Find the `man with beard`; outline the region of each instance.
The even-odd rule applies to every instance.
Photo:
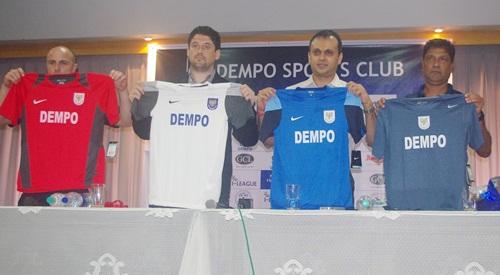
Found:
[[[217,203],[217,207],[222,208],[229,207],[230,188],[232,172],[232,154],[231,135],[235,137],[243,146],[252,146],[256,144],[258,140],[258,134],[255,113],[251,105],[255,104],[257,97],[252,89],[247,85],[240,85],[240,92],[245,100],[227,100],[225,106],[228,113],[228,132],[225,137],[224,160],[222,171],[220,197]],[[215,63],[220,57],[221,39],[218,32],[208,26],[198,26],[191,31],[188,38],[188,46],[187,50],[188,68],[187,73],[184,78],[180,80],[181,83],[198,84],[207,83],[223,83],[228,82],[217,73],[215,67]],[[195,205],[184,202],[179,199],[175,203],[161,194],[153,194],[150,191],[150,204],[152,207],[157,206],[190,207]],[[133,121],[134,129],[146,129],[146,132],[151,131],[151,112],[137,115],[139,112],[133,110]],[[132,100],[136,99],[139,100],[144,94],[144,87],[136,87],[138,88],[129,95]],[[211,199],[204,205],[209,208],[214,207],[215,202]],[[156,187],[161,183],[156,183],[151,180],[150,187]],[[169,156],[160,156],[163,158],[175,158],[171,151]],[[149,135],[143,136],[136,131],[142,139],[149,139]],[[154,196],[158,199],[152,201]],[[177,192],[180,190],[175,190],[171,192]],[[190,147],[189,150],[196,150]],[[218,173],[221,171],[212,171]],[[151,109],[155,108],[151,105]],[[160,160],[152,160],[151,162]],[[162,203],[155,203],[157,201]]]

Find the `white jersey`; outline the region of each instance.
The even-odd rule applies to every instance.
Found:
[[[221,191],[221,180],[227,140],[228,126],[228,117],[225,105],[228,95],[236,95],[240,96],[238,84],[230,83],[194,85],[161,82],[146,83],[144,97],[157,96],[156,102],[152,107],[149,103],[150,114],[152,118],[150,132],[150,171],[149,204],[156,205],[189,208],[205,208],[208,201],[217,202]]]

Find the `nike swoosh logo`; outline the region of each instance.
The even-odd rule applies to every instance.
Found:
[[[290,119],[292,120],[290,121],[295,121],[300,119],[304,117],[303,116],[295,117],[292,116]]]
[[[169,100],[170,105],[171,104],[179,102],[179,100],[175,101],[171,101]]]
[[[33,102],[34,105],[36,105],[43,102],[47,101],[47,99],[42,99],[38,100],[34,99]]]
[[[459,104],[454,104],[456,105],[448,105],[447,107],[449,108],[453,108],[457,106]]]
[[[354,157],[354,161],[355,160],[361,159],[358,157]]]

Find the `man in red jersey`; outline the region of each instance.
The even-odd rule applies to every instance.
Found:
[[[20,68],[10,70],[4,77],[0,90],[0,124],[20,125],[22,129],[21,163],[18,180],[18,190],[23,193],[17,205],[36,206],[47,205],[46,198],[55,192],[64,192],[75,191],[84,193],[91,183],[104,183],[104,151],[102,147],[103,125],[130,125],[130,103],[126,92],[127,82],[126,75],[113,69],[108,76],[90,73],[86,74],[78,74],[75,56],[67,47],[59,46],[49,50],[46,61],[48,75],[26,73]],[[117,93],[120,99],[121,113],[118,109]]]

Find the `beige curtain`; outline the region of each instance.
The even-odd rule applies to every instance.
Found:
[[[500,45],[492,45],[490,46],[465,46],[457,47],[454,76],[453,80],[455,88],[463,92],[474,92],[479,94],[484,98],[485,102],[484,108],[486,125],[492,136],[492,152],[490,157],[485,159],[480,157],[473,153],[470,160],[475,172],[476,184],[480,186],[486,185],[489,179],[500,174],[500,112],[497,110],[500,105]]]
[[[131,207],[142,207],[147,206],[147,195],[146,176],[144,172],[145,148],[146,144],[135,136],[131,127],[117,129],[107,128],[105,132],[104,141],[105,146],[108,141],[118,141],[119,150],[115,158],[106,160],[106,200],[110,201],[120,199]],[[0,205],[7,206],[16,205],[18,196],[16,189],[17,171],[20,159],[20,132],[19,127],[0,128]],[[127,73],[129,88],[133,88],[138,81],[146,80],[146,55],[113,55],[111,56],[86,56],[78,57],[79,72],[95,72],[107,74],[112,68]],[[22,58],[18,59],[0,59],[0,73],[2,77],[11,68],[21,67],[27,72],[45,72],[45,63],[43,58]]]

